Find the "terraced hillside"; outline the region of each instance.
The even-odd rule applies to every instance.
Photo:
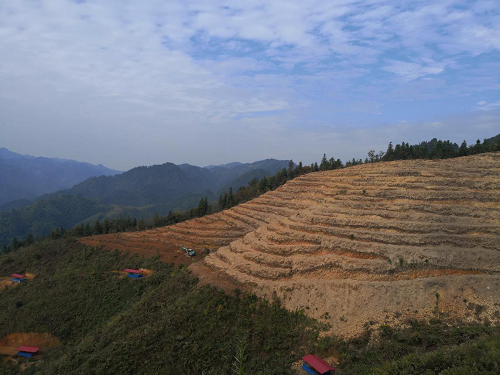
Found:
[[[84,243],[90,245],[100,245],[110,249],[116,249],[148,256],[154,256],[159,255],[163,260],[176,263],[191,263],[202,258],[206,249],[214,250],[227,245],[263,225],[268,224],[271,217],[284,216],[289,216],[295,213],[293,206],[289,204],[283,207],[268,204],[273,198],[275,192],[270,192],[254,200],[234,207],[225,211],[173,225],[140,232],[127,232],[86,237],[79,240]],[[198,255],[194,258],[181,257],[177,252],[180,246],[188,246],[193,248]]]
[[[85,241],[101,241],[108,246],[157,251],[167,257],[180,244],[219,249],[191,268],[202,277],[207,267],[222,278],[229,277],[267,297],[278,296],[289,309],[302,309],[312,316],[330,323],[335,332],[348,335],[359,332],[365,323],[390,323],[410,317],[423,318],[445,314],[462,318],[500,323],[500,153],[493,153],[439,161],[405,161],[369,164],[340,170],[315,173],[300,177],[252,201],[221,213],[153,231],[94,237]]]

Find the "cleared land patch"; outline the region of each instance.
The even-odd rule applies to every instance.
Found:
[[[47,333],[42,333],[30,332],[28,333],[11,333],[7,335],[0,339],[0,354],[12,356],[16,355],[18,351],[18,347],[22,345],[33,346],[37,346],[41,348],[41,350],[38,356],[43,354],[43,349],[47,349],[59,346],[60,344],[59,339]]]

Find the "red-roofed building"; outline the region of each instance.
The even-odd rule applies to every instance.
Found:
[[[18,282],[24,282],[26,281],[26,277],[24,275],[15,273],[10,276],[14,279],[11,281]]]
[[[38,352],[40,348],[39,347],[31,346],[24,346],[24,345],[18,347],[18,355],[30,358]]]
[[[335,373],[336,369],[326,362],[317,356],[316,355],[308,354],[302,358],[305,362],[302,367],[306,372],[312,375],[330,375]]]

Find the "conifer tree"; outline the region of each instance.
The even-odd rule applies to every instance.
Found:
[[[18,249],[21,246],[20,243],[16,237],[15,237],[12,239],[11,248],[14,250]]]
[[[32,234],[30,234],[27,236],[26,243],[28,245],[30,245],[34,243],[35,242],[34,237]]]
[[[324,154],[321,160],[319,168],[321,171],[325,171],[330,169],[330,165],[327,159],[326,154]]]
[[[228,208],[232,207],[234,204],[234,199],[232,187],[229,188],[228,199]]]
[[[229,208],[228,207],[228,195],[226,191],[223,196],[223,209]]]
[[[294,177],[294,164],[293,160],[290,160],[288,166],[288,178],[291,179]]]
[[[97,220],[94,224],[93,233],[96,234],[102,234],[102,230],[103,230],[99,220]]]
[[[389,142],[389,144],[387,150],[383,159],[387,161],[391,161],[394,160],[394,151],[392,142]]]

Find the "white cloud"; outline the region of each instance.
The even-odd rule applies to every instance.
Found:
[[[434,75],[443,72],[446,65],[441,63],[429,62],[426,64],[422,64],[403,61],[397,60],[387,60],[387,65],[381,69],[394,74],[402,77],[408,81],[412,80],[429,75]]]
[[[183,153],[176,148],[190,135],[211,133],[216,139],[231,134],[240,146],[249,138],[242,128],[260,129],[267,124],[279,124],[273,131],[277,133],[293,127],[304,130],[313,122],[320,131],[359,122],[363,125],[403,118],[410,122],[418,116],[401,113],[392,117],[383,107],[395,101],[430,103],[443,98],[450,100],[470,96],[469,108],[477,106],[482,112],[496,108],[495,93],[500,92],[500,65],[487,60],[484,55],[498,53],[500,48],[500,16],[496,1],[475,1],[472,5],[459,0],[405,2],[384,0],[288,1],[241,0],[228,3],[221,0],[164,1],[160,0],[126,1],[116,0],[75,2],[63,0],[47,0],[29,3],[17,0],[2,0],[0,4],[0,113],[0,130],[5,141],[22,144],[26,133],[43,137],[43,132],[65,136],[69,151],[78,147],[74,127],[86,128],[89,134],[101,134],[110,145],[121,141],[120,147],[136,147],[130,144],[138,139],[145,143],[144,150],[149,151],[157,133],[171,142],[162,160],[174,155],[193,157],[192,162],[204,157],[202,152]],[[57,137],[46,138],[47,149],[56,150]],[[474,104],[485,98],[490,103]],[[41,147],[34,140],[30,147]]]
[[[489,103],[485,101],[481,101],[477,103],[478,107],[479,110],[484,111],[492,111],[490,110],[500,109],[500,100],[497,101]]]

